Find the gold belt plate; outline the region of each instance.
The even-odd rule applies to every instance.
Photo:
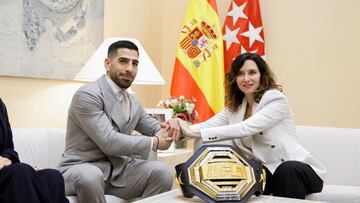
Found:
[[[209,195],[213,199],[217,201],[234,200],[241,200],[255,184],[256,180],[253,169],[249,163],[243,158],[237,154],[234,150],[229,147],[212,147],[204,150],[191,165],[188,169],[189,179],[189,183],[203,192]]]

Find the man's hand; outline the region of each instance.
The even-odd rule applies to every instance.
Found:
[[[0,169],[2,169],[4,167],[12,164],[12,161],[10,159],[0,156]]]
[[[168,131],[166,130],[170,127],[162,127],[156,134],[154,138],[153,139],[153,149],[158,150],[156,149],[165,150],[169,148],[171,144],[173,139],[172,138],[168,136]]]
[[[179,118],[172,118],[174,119],[170,119],[165,122],[168,126],[169,125],[168,135],[170,138],[171,136],[173,140],[177,141],[181,138],[183,137],[183,136],[180,129],[179,121],[181,121],[181,119]]]
[[[199,138],[201,137],[200,132],[196,132],[191,129],[188,124],[188,123],[182,120],[179,120],[179,125],[182,133],[185,137],[194,138]]]

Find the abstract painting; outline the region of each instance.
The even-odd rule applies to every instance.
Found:
[[[72,80],[86,62],[101,43],[103,38],[104,0],[0,0],[0,76],[10,76]]]

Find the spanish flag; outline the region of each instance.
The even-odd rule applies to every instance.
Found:
[[[199,114],[198,122],[206,121],[215,114],[221,111],[224,107],[224,57],[222,35],[217,9],[216,0],[190,0],[186,15],[180,35],[180,39],[176,53],[176,57],[171,86],[171,96],[178,97],[182,95],[186,98],[191,99],[196,99],[196,105],[195,107]]]

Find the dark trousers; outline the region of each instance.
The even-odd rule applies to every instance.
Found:
[[[30,166],[26,164],[22,163],[15,163],[0,169],[0,202],[4,203],[69,203],[65,196],[64,185],[64,181],[62,176],[57,170],[51,169],[47,169],[36,171]]]
[[[272,194],[275,196],[294,198],[301,199],[305,199],[305,195],[312,193],[321,192],[323,185],[323,181],[315,172],[310,166],[301,162],[297,161],[287,161],[280,164],[273,174],[266,168],[266,173],[267,173],[265,190],[263,194],[265,195]]]

